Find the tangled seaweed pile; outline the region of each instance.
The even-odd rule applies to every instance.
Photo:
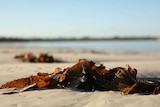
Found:
[[[46,53],[41,53],[38,57],[36,56],[32,53],[25,53],[27,54],[23,54],[17,55],[13,58],[18,59],[23,62],[42,62],[40,63],[45,62],[49,63],[56,62],[63,62],[54,58],[52,57],[54,56],[49,55]]]
[[[107,91],[111,90],[116,91],[120,91],[125,95],[134,93],[153,94],[159,94],[160,92],[160,83],[157,81],[149,81],[139,80],[136,78],[137,72],[137,70],[132,68],[128,65],[128,68],[118,67],[111,69],[107,69],[101,64],[97,66],[93,61],[89,61],[85,59],[80,59],[79,62],[71,67],[66,68],[62,70],[61,68],[56,68],[54,72],[50,74],[46,73],[39,73],[35,76],[32,76],[11,81],[4,84],[0,86],[0,88],[14,88],[16,89],[9,92],[5,92],[2,94],[11,94],[24,91],[30,89],[53,88],[65,88],[65,87],[81,89],[89,91],[99,90],[103,91]]]

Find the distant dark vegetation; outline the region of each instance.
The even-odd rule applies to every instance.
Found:
[[[102,41],[107,40],[158,40],[158,37],[119,37],[105,38],[92,38],[88,37],[76,38],[14,38],[0,37],[0,42],[16,42],[31,41],[99,41],[104,40]]]

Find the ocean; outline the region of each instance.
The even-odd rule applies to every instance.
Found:
[[[102,41],[40,41],[32,42],[34,41],[26,42],[0,42],[0,46],[10,46],[15,47],[13,46],[25,47],[30,48],[28,47],[41,48],[48,48],[55,49],[53,48],[64,49],[74,49],[89,50],[93,51],[110,52],[160,52],[160,41],[156,40],[115,40],[109,41],[103,40],[105,41],[100,40]]]

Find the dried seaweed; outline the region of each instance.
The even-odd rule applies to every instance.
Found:
[[[27,53],[25,54],[16,55],[14,58],[19,60],[23,62],[38,62],[45,63],[43,62],[47,63],[60,62],[64,62],[55,58],[51,55],[48,55],[48,53],[40,53],[39,56],[37,56],[32,53]]]
[[[24,91],[28,89],[55,88],[73,88],[82,89],[88,91],[100,90],[101,91],[107,91],[111,90],[116,91],[120,91],[124,95],[135,93],[148,94],[159,94],[160,92],[160,82],[156,80],[150,80],[138,79],[136,78],[137,72],[137,70],[132,68],[128,65],[127,68],[120,67],[116,67],[111,69],[106,69],[104,65],[103,64],[97,65],[93,61],[89,61],[85,59],[80,59],[77,64],[76,64],[71,67],[66,68],[62,70],[61,68],[56,68],[54,72],[50,74],[48,73],[39,73],[35,76],[32,76],[15,80],[6,83],[0,86],[0,88],[15,88],[17,89],[13,91],[13,90],[7,93],[2,93],[5,94],[10,94],[18,92],[23,92],[21,91],[16,91],[18,90],[22,90]]]

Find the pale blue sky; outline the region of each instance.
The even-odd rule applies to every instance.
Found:
[[[160,0],[0,0],[0,35],[15,37],[81,37],[87,35],[91,37],[108,37],[118,35],[124,36],[131,35],[136,35],[134,36],[143,35],[151,35],[155,36],[160,35]]]

